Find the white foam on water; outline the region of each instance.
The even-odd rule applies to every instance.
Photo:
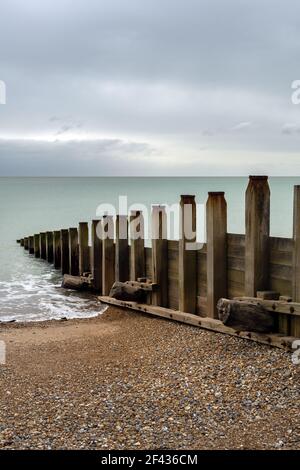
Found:
[[[41,321],[65,318],[69,319],[76,318],[88,318],[97,316],[103,313],[107,309],[98,301],[96,296],[86,292],[77,292],[68,290],[61,288],[61,274],[47,263],[30,256],[22,251],[18,248],[19,251],[15,251],[16,265],[11,275],[6,278],[2,275],[0,278],[0,322],[7,322],[14,321],[18,322]]]

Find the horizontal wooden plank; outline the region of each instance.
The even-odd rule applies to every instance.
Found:
[[[102,296],[98,298],[103,303],[133,310],[139,312],[148,314],[184,323],[212,331],[235,336],[284,349],[290,349],[295,338],[291,337],[285,337],[278,334],[271,334],[267,335],[251,332],[239,332],[231,328],[225,326],[221,321],[206,317],[205,318],[195,315],[175,310],[143,304],[139,304],[132,302],[119,301],[110,297],[104,297]]]
[[[271,237],[270,236],[269,242],[270,250],[279,251],[283,251],[292,252],[293,250],[293,240],[289,238]]]
[[[290,281],[279,279],[274,278],[270,278],[269,283],[269,288],[280,293],[280,295],[292,296],[292,282]]]
[[[245,260],[241,258],[233,258],[229,257],[228,259],[227,257],[227,269],[230,270],[236,270],[242,272],[246,271],[245,270]]]
[[[227,244],[227,256],[229,257],[244,258],[245,256],[245,247],[238,245],[231,244]]]
[[[244,247],[245,247],[245,235],[241,234],[234,234],[228,233],[227,236],[227,244],[230,245],[238,245]]]
[[[287,266],[275,264],[271,264],[269,265],[270,273],[270,277],[276,279],[280,279],[290,281],[292,280],[292,268],[291,266]]]
[[[292,266],[292,262],[293,258],[292,252],[285,251],[271,250],[270,255],[270,263],[273,264],[283,265],[288,266]]]

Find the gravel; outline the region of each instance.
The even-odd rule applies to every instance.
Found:
[[[0,366],[0,448],[13,449],[239,449],[300,449],[299,387],[300,365],[293,364],[289,353],[242,339],[210,332],[185,325],[114,308],[110,308],[98,318],[22,325],[18,324],[0,326],[0,338],[7,344],[7,364]]]

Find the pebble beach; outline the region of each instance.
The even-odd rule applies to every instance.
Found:
[[[0,340],[5,341],[7,354],[5,365],[0,364],[0,449],[233,449],[300,449],[299,383],[300,367],[292,363],[290,353],[252,342],[129,311],[110,308],[97,318],[22,324],[0,324]]]

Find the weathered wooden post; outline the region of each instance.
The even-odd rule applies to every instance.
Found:
[[[20,246],[23,247],[24,247],[24,238],[20,240]]]
[[[128,217],[125,215],[116,215],[116,231],[115,254],[115,281],[125,282],[129,280],[129,256],[128,233]]]
[[[102,232],[101,221],[99,220],[92,220],[92,240],[91,261],[91,265],[93,281],[93,287],[95,291],[100,292],[102,289],[102,240],[101,236]]]
[[[40,238],[39,234],[35,234],[34,237],[34,254],[36,258],[39,258],[40,256]]]
[[[88,223],[86,222],[80,222],[79,225],[78,233],[79,253],[79,273],[81,276],[85,273],[89,272],[90,270],[90,257],[89,250],[88,227]]]
[[[196,313],[197,297],[197,275],[196,252],[196,209],[195,196],[191,195],[182,195],[180,202],[180,226],[179,249],[179,310],[183,312]]]
[[[56,269],[60,269],[61,267],[61,235],[60,231],[54,231],[53,234],[53,252],[54,262],[54,266]]]
[[[131,242],[130,251],[130,276],[131,280],[135,281],[139,278],[145,276],[145,261],[144,238],[144,220],[143,215],[141,211],[132,211],[130,217],[130,238]]]
[[[69,233],[67,229],[62,229],[60,232],[60,237],[61,257],[61,270],[63,275],[65,274],[69,274],[69,268],[70,270],[69,263]]]
[[[294,186],[294,200],[293,223],[293,241],[294,245],[293,250],[293,266],[292,289],[292,297],[294,302],[300,302],[300,186]],[[295,316],[291,317],[291,335],[300,338],[300,318]]]
[[[157,306],[168,307],[168,252],[167,229],[167,214],[164,206],[158,206],[152,206],[152,282],[157,284],[157,285],[152,294],[152,304]]]
[[[46,256],[47,260],[49,263],[53,263],[53,232],[48,231],[47,233],[46,231]]]
[[[208,316],[214,318],[218,318],[217,303],[219,299],[227,297],[227,204],[224,196],[224,192],[209,192],[206,207],[207,248],[207,308]]]
[[[269,263],[269,243],[270,221],[270,191],[267,176],[250,176],[248,187],[246,193],[246,225],[245,248],[245,296],[256,297],[257,291],[261,291],[268,290],[269,285],[269,281],[268,277],[269,271],[268,267]]]
[[[30,254],[34,254],[34,238],[33,236],[29,236],[28,239],[28,246],[29,252]]]
[[[102,220],[102,247],[103,251],[102,258],[102,294],[105,296],[109,295],[111,288],[115,281],[115,258],[114,235],[114,224],[113,217],[105,215]]]
[[[40,254],[41,259],[47,260],[46,259],[46,233],[42,232],[39,236]]]
[[[27,250],[29,249],[29,239],[30,238],[26,237],[24,239],[24,249]]]
[[[79,268],[78,247],[78,229],[76,228],[69,228],[69,273],[74,276],[78,276],[79,272]]]

